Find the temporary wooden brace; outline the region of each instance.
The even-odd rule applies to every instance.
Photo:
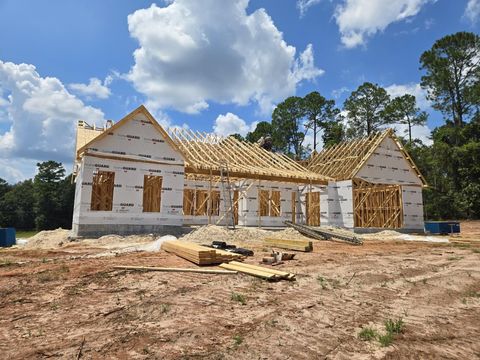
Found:
[[[163,180],[161,176],[148,175],[144,175],[143,196],[143,212],[160,212],[161,206],[161,200],[162,180]]]
[[[372,184],[358,179],[353,180],[354,222],[355,227],[393,228],[399,228],[403,227],[403,209],[401,185]]]
[[[229,274],[227,275],[237,274],[237,271],[225,270],[206,269],[184,268],[177,268],[155,267],[133,266],[113,266],[114,269],[124,270],[145,271],[173,272],[186,272],[191,273],[214,274]]]
[[[234,214],[237,213],[237,218],[236,223],[238,223],[238,205],[239,201],[247,196],[247,192],[254,184],[253,180],[247,187],[248,188],[244,189],[240,187],[242,189],[239,194],[237,191],[237,195],[235,200],[235,191],[234,194],[234,201],[232,205],[234,210]],[[225,213],[217,220],[216,224],[218,225],[224,218],[227,214],[228,213]]]
[[[111,211],[113,207],[113,201],[114,183],[115,173],[107,171],[97,171],[93,176],[92,184],[91,203],[91,210],[100,211]]]

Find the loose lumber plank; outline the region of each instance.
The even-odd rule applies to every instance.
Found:
[[[264,241],[265,245],[269,245],[273,247],[276,247],[285,249],[301,251],[305,252],[309,252],[313,251],[313,245],[311,241],[305,240],[283,239],[270,238],[266,238],[262,241]]]
[[[237,271],[224,270],[206,269],[184,268],[177,268],[155,267],[133,266],[115,266],[112,268],[117,269],[126,270],[149,271],[172,272],[186,272],[193,273],[214,274],[237,274]]]
[[[240,272],[250,275],[258,277],[271,281],[277,281],[282,279],[291,280],[295,280],[295,275],[284,271],[276,270],[255,265],[248,264],[232,261],[233,262],[220,264],[219,266],[223,268]]]

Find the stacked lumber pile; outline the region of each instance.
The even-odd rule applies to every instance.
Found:
[[[268,246],[274,247],[291,250],[301,251],[306,252],[311,252],[313,249],[312,241],[304,240],[284,239],[268,238],[264,238],[264,244]]]
[[[175,254],[198,265],[205,265],[220,264],[224,262],[228,262],[234,260],[243,260],[243,255],[232,253],[222,250],[209,248],[190,242],[177,240],[163,242],[161,247],[164,250]]]
[[[283,279],[288,280],[295,280],[295,274],[263,267],[255,265],[248,264],[242,263],[236,261],[232,261],[229,263],[224,263],[219,266],[225,269],[239,272],[254,276],[271,281],[278,281]]]

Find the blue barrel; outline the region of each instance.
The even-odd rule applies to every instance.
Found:
[[[0,228],[0,247],[8,247],[16,244],[16,233],[15,228]]]
[[[460,233],[460,223],[456,221],[428,221],[424,222],[425,232],[432,234],[443,234]]]

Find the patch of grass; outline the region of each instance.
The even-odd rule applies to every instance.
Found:
[[[243,338],[241,335],[236,335],[233,337],[234,345],[237,346],[238,346],[242,344],[244,339]]]
[[[8,266],[12,264],[13,262],[11,260],[7,259],[0,259],[0,267],[3,266]]]
[[[399,334],[403,332],[404,330],[404,325],[405,325],[402,318],[400,318],[397,320],[387,319],[384,324],[387,332],[393,334]]]
[[[340,287],[340,281],[337,279],[333,279],[331,280],[330,281],[330,282],[333,288],[336,289],[339,287]]]
[[[471,250],[473,251],[471,252],[476,253],[480,253],[480,248],[476,248]]]
[[[378,336],[378,340],[379,342],[382,347],[386,347],[390,345],[393,341],[393,334],[388,332],[386,334],[380,335]]]
[[[462,248],[470,248],[471,246],[471,244],[465,243],[453,243],[453,247]]]
[[[450,256],[452,257],[448,257],[447,260],[452,261],[459,260],[463,259],[463,256]]]
[[[279,321],[275,319],[270,319],[272,320],[269,320],[265,323],[268,323],[266,324],[272,327],[275,327],[279,322]]]
[[[232,292],[231,296],[231,300],[241,303],[242,305],[246,305],[246,299],[244,295],[238,293]]]
[[[163,314],[168,313],[170,310],[170,305],[168,304],[161,304],[160,307],[160,312]]]
[[[58,274],[55,274],[49,271],[45,271],[47,272],[42,272],[37,275],[37,278],[38,282],[43,283],[58,280],[59,278]]]
[[[471,290],[467,292],[466,295],[468,297],[480,298],[480,292],[474,291],[475,290]]]
[[[38,232],[39,231],[31,230],[19,230],[21,231],[16,231],[16,238],[29,238],[37,234]]]
[[[316,278],[323,290],[328,289],[327,284],[327,280],[321,276],[319,276],[321,275],[317,276],[317,278]]]
[[[366,341],[370,341],[375,339],[378,335],[377,331],[374,329],[369,327],[365,327],[359,332],[358,336],[361,340]]]

